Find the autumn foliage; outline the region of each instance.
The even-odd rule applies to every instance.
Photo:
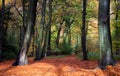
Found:
[[[120,76],[120,65],[118,64],[113,67],[111,66],[106,67],[106,70],[103,70],[96,68],[98,64],[97,61],[93,61],[87,60],[89,61],[83,61],[79,59],[74,56],[68,56],[64,58],[47,58],[40,60],[42,61],[36,61],[36,62],[32,59],[34,58],[29,58],[30,65],[29,63],[29,65],[21,66],[11,66],[11,65],[14,60],[6,61],[5,61],[1,63],[0,64],[0,76]]]

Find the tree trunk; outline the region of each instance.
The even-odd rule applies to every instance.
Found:
[[[47,29],[45,29],[45,34],[44,39],[45,37],[44,41],[43,50],[42,48],[41,58],[45,58],[47,56],[47,52],[48,48],[47,50],[48,46],[49,34],[49,30]]]
[[[67,42],[65,41],[67,40],[68,28],[65,26],[63,37],[63,43],[62,44],[63,46],[66,45]]]
[[[23,18],[23,24],[20,29],[21,29],[20,34],[20,49],[22,46],[23,42],[25,33],[26,27],[26,14],[25,5],[25,1],[27,0],[22,0],[23,11],[23,15],[22,20]]]
[[[71,26],[74,21],[74,20],[67,19],[69,20],[68,23],[68,43],[71,47]]]
[[[49,33],[48,44],[48,50],[50,53],[51,49],[51,25],[49,29]]]
[[[82,35],[81,36],[81,42],[83,54],[83,60],[88,60],[87,56],[86,43],[86,6],[87,0],[83,0],[83,5],[82,18],[82,26],[81,31]]]
[[[111,37],[110,28],[110,12],[109,14],[110,10],[110,0],[100,0],[99,3],[99,11],[98,26],[99,36],[99,40],[100,54],[99,66],[100,68],[104,68],[108,65],[114,65],[115,63],[114,58],[113,60],[112,49]]]
[[[35,60],[40,60],[41,58],[42,53],[44,45],[44,37],[43,39],[44,35],[44,31],[45,25],[46,24],[45,20],[46,6],[46,0],[43,0],[42,6],[41,17],[40,29],[38,41],[38,46],[36,52],[36,56]]]
[[[41,57],[44,58],[47,56],[48,48],[49,46],[50,48],[49,44],[50,42],[49,41],[49,37],[51,34],[50,35],[51,28],[52,14],[52,0],[49,0],[49,14],[48,12],[49,19],[45,29],[44,30],[45,33],[44,38],[44,43],[43,41],[44,45],[42,50],[42,54]]]
[[[61,21],[59,28],[58,26],[58,31],[56,41],[56,45],[58,49],[59,45],[60,34],[62,27],[63,22],[64,24],[64,20],[63,18],[62,23]]]
[[[23,45],[22,43],[22,48],[20,50],[16,60],[13,64],[14,65],[23,65],[28,64],[27,58],[27,54],[30,43],[34,30],[35,23],[36,13],[37,0],[30,0],[29,9],[28,18],[27,25],[28,23],[26,31],[24,38]]]
[[[69,25],[68,34],[68,43],[71,47],[71,29]]]
[[[48,48],[47,48],[49,52],[51,49],[51,28],[52,16],[52,0],[49,0],[49,18],[48,27],[49,31],[47,32],[49,32],[48,43]]]
[[[4,18],[5,6],[5,0],[2,0],[2,11],[1,15],[0,28],[0,62],[2,59],[2,47],[4,35]]]

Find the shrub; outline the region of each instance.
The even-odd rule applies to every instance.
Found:
[[[64,55],[69,55],[73,53],[73,48],[67,43],[65,44],[60,45],[59,49],[61,50],[61,54]]]
[[[18,52],[19,47],[18,42],[18,41],[15,36],[11,35],[13,34],[8,34],[4,39],[4,40],[3,44],[4,42],[3,46],[2,57],[4,59],[12,59],[16,57]]]
[[[99,51],[95,51],[93,52],[88,52],[88,56],[89,60],[98,60],[99,58]]]
[[[99,60],[99,51],[97,51],[91,52],[91,51],[87,53],[88,57],[88,60]],[[83,55],[82,52],[78,54],[77,53],[77,58],[83,59]]]

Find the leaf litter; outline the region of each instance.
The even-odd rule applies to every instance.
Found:
[[[60,58],[45,58],[39,61],[34,61],[34,59],[33,58],[29,58],[29,63],[28,65],[20,66],[11,66],[11,65],[14,61],[15,60],[10,60],[1,62],[0,65],[0,76],[120,76],[120,65],[119,63],[114,66],[107,66],[105,70],[103,70],[95,67],[99,66],[98,65],[98,62],[94,60],[91,60],[83,61],[79,59],[74,56],[66,56],[68,57]]]

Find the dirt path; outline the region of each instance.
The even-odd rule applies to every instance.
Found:
[[[31,58],[30,61],[29,65],[21,66],[12,66],[10,65],[14,62],[11,60],[12,61],[7,61],[0,63],[0,76],[115,76],[115,75],[115,73],[112,73],[112,71],[109,72],[109,74],[105,72],[110,71],[108,70],[104,71],[100,69],[93,69],[97,67],[97,61],[83,61],[73,56],[67,56],[69,57],[61,58],[47,58],[43,59],[40,61],[33,61]],[[112,67],[108,67],[108,69],[112,70],[114,70],[110,68]],[[116,75],[117,76],[119,76],[119,74]],[[118,68],[117,70],[119,70]]]

